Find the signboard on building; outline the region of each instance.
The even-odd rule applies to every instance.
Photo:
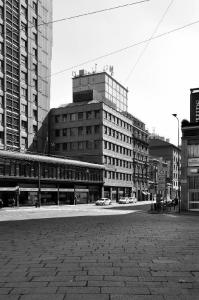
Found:
[[[196,158],[189,158],[188,161],[188,166],[191,166],[189,167],[194,166],[199,166],[199,157],[194,157]]]

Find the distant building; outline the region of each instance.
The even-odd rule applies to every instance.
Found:
[[[158,195],[166,199],[170,199],[171,197],[171,181],[169,175],[170,177],[170,162],[165,161],[162,157],[154,157],[150,156],[149,159],[149,186],[150,198],[156,200]]]
[[[167,141],[158,138],[154,137],[149,139],[149,152],[150,156],[157,157],[161,157],[169,163],[170,168],[169,175],[171,187],[171,198],[177,197],[179,196],[180,186],[179,181],[180,175],[181,155],[181,151],[179,148],[172,144]]]
[[[48,23],[52,21],[52,0],[45,1],[43,0],[34,0],[28,1],[22,0],[14,1],[0,1],[0,100],[0,149],[16,151],[25,151],[28,149],[41,152],[45,150],[48,126],[47,121],[47,117],[50,107],[50,83],[51,63],[52,41],[52,25]]]
[[[190,122],[193,123],[199,122],[199,88],[195,88],[190,90]]]
[[[130,196],[134,193],[141,201],[148,190],[148,133],[143,122],[142,122],[127,112],[127,90],[110,76],[106,72],[91,74],[86,74],[80,71],[80,75],[73,78],[73,103],[51,110],[50,117],[50,135],[49,139],[50,143],[50,153],[94,163],[105,165],[104,178],[104,188],[102,195],[117,201],[120,196]],[[108,89],[110,96],[106,93]]]

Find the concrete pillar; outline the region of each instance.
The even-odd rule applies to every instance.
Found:
[[[101,198],[105,197],[104,196],[104,186],[102,186],[101,189]]]
[[[112,187],[110,187],[110,198],[112,201]]]

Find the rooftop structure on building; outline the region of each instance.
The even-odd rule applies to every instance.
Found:
[[[73,76],[73,101],[75,102],[84,101],[85,97],[84,97],[87,93],[88,98],[91,97],[92,91],[95,90],[100,96],[102,101],[106,103],[111,105],[120,111],[128,111],[128,89],[122,85],[109,74],[106,71],[89,73],[84,70],[80,70],[78,75]]]
[[[0,74],[0,149],[22,151],[28,150],[43,152],[47,147],[47,132],[48,126],[47,121],[47,117],[50,107],[50,84],[51,62],[52,40],[52,25],[48,23],[52,21],[52,0],[45,1],[43,0],[33,0],[29,1],[21,0],[11,0],[7,1],[0,1],[0,34],[0,65],[1,63]]]

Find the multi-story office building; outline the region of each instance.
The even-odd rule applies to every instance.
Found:
[[[194,123],[199,122],[199,88],[193,88],[195,89],[190,89],[190,122]]]
[[[179,197],[180,185],[180,179],[181,159],[181,150],[177,147],[169,142],[156,136],[151,136],[149,140],[149,152],[150,156],[155,157],[163,157],[163,159],[167,161],[169,169],[169,175],[171,187],[171,193],[170,198]]]
[[[52,20],[52,0],[8,0],[4,1],[0,1],[0,149],[23,151],[28,149],[40,152],[45,152],[47,129],[47,116],[50,106],[50,75],[52,36],[52,28],[50,24],[43,24]]]
[[[73,95],[73,103],[51,110],[50,118],[50,152],[56,155],[66,156],[84,161],[101,164],[105,165],[104,180],[104,190],[101,195],[112,197],[111,198],[117,201],[120,196],[129,196],[134,192],[139,199],[143,199],[142,197],[148,187],[147,183],[148,179],[147,175],[148,153],[148,135],[143,123],[125,111],[121,111],[121,107],[118,107],[119,99],[117,104],[104,98],[104,92],[107,87],[106,78],[111,82],[116,82],[111,76],[104,72],[96,74],[85,75],[86,84],[84,85],[84,77],[80,71],[80,76],[73,79],[74,92]],[[98,91],[93,90],[93,84],[91,87],[87,85],[88,81],[95,82],[98,80],[101,81],[101,91],[98,85]],[[125,104],[122,109],[127,109],[127,103],[125,99]],[[120,90],[127,90],[119,84]],[[83,85],[77,89],[78,82]]]

